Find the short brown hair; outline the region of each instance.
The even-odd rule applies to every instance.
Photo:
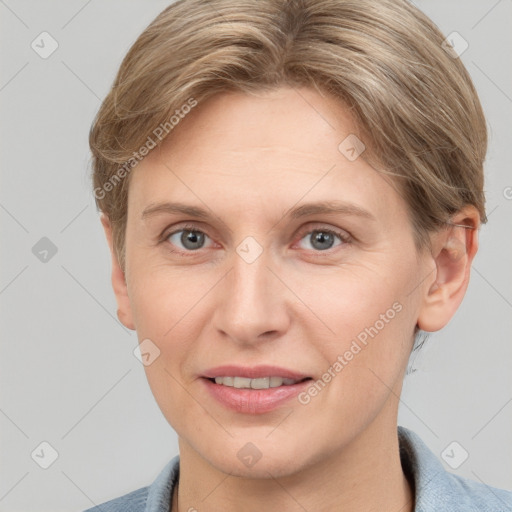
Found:
[[[478,209],[482,223],[486,221],[483,187],[483,164],[487,148],[487,129],[480,102],[470,77],[462,62],[443,44],[444,36],[429,18],[405,0],[220,0],[179,0],[167,8],[145,29],[124,58],[116,78],[95,119],[90,132],[95,196],[98,208],[108,216],[112,225],[114,246],[120,265],[124,269],[129,170],[135,165],[134,156],[147,142],[158,126],[164,126],[177,111],[192,100],[198,103],[216,94],[228,91],[256,92],[281,86],[308,86],[332,95],[350,109],[367,148],[362,156],[396,178],[410,211],[418,249],[428,244],[428,234],[449,220],[450,216],[469,204]],[[152,136],[151,140],[157,145],[165,138]]]

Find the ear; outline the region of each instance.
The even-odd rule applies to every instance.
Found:
[[[435,263],[434,280],[429,279],[430,286],[425,290],[417,322],[419,328],[424,331],[431,332],[438,331],[448,323],[455,313],[463,299],[469,282],[471,265],[478,249],[478,230],[480,226],[480,219],[479,214],[475,207],[469,205],[453,216],[449,226],[434,235],[432,239],[432,257]]]
[[[112,268],[111,280],[118,307],[117,314],[119,321],[126,327],[132,330],[135,330],[131,308],[125,276],[114,250],[113,243],[113,239],[111,223],[106,215],[102,213],[101,216],[101,222],[103,226],[111,254]]]

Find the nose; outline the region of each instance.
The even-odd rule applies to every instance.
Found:
[[[283,335],[288,329],[290,320],[288,302],[292,296],[273,268],[268,254],[264,251],[255,261],[249,263],[236,253],[233,256],[233,265],[218,288],[216,297],[217,303],[214,315],[214,326],[222,335],[239,344],[248,345],[276,339]]]

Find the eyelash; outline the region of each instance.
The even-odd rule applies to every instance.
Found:
[[[297,240],[301,241],[305,236],[314,232],[319,232],[331,234],[339,238],[341,242],[341,244],[335,247],[323,251],[317,250],[306,250],[311,252],[314,257],[324,257],[327,255],[331,255],[332,251],[342,246],[350,244],[354,239],[346,232],[320,226],[319,227],[309,228],[299,231],[300,238]],[[193,224],[180,225],[179,228],[169,232],[165,232],[160,238],[158,244],[167,242],[170,236],[183,231],[189,231],[203,234],[209,238],[209,235]],[[196,256],[200,249],[194,251],[190,250],[186,251],[178,249],[167,249],[172,253],[176,253],[188,257]]]

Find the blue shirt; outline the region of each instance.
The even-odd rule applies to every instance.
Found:
[[[398,432],[401,462],[404,472],[412,483],[414,481],[415,512],[512,512],[512,492],[488,486],[447,472],[439,460],[415,433],[399,425]],[[179,475],[179,455],[170,460],[152,484],[92,508],[83,512],[170,512],[171,497]]]

